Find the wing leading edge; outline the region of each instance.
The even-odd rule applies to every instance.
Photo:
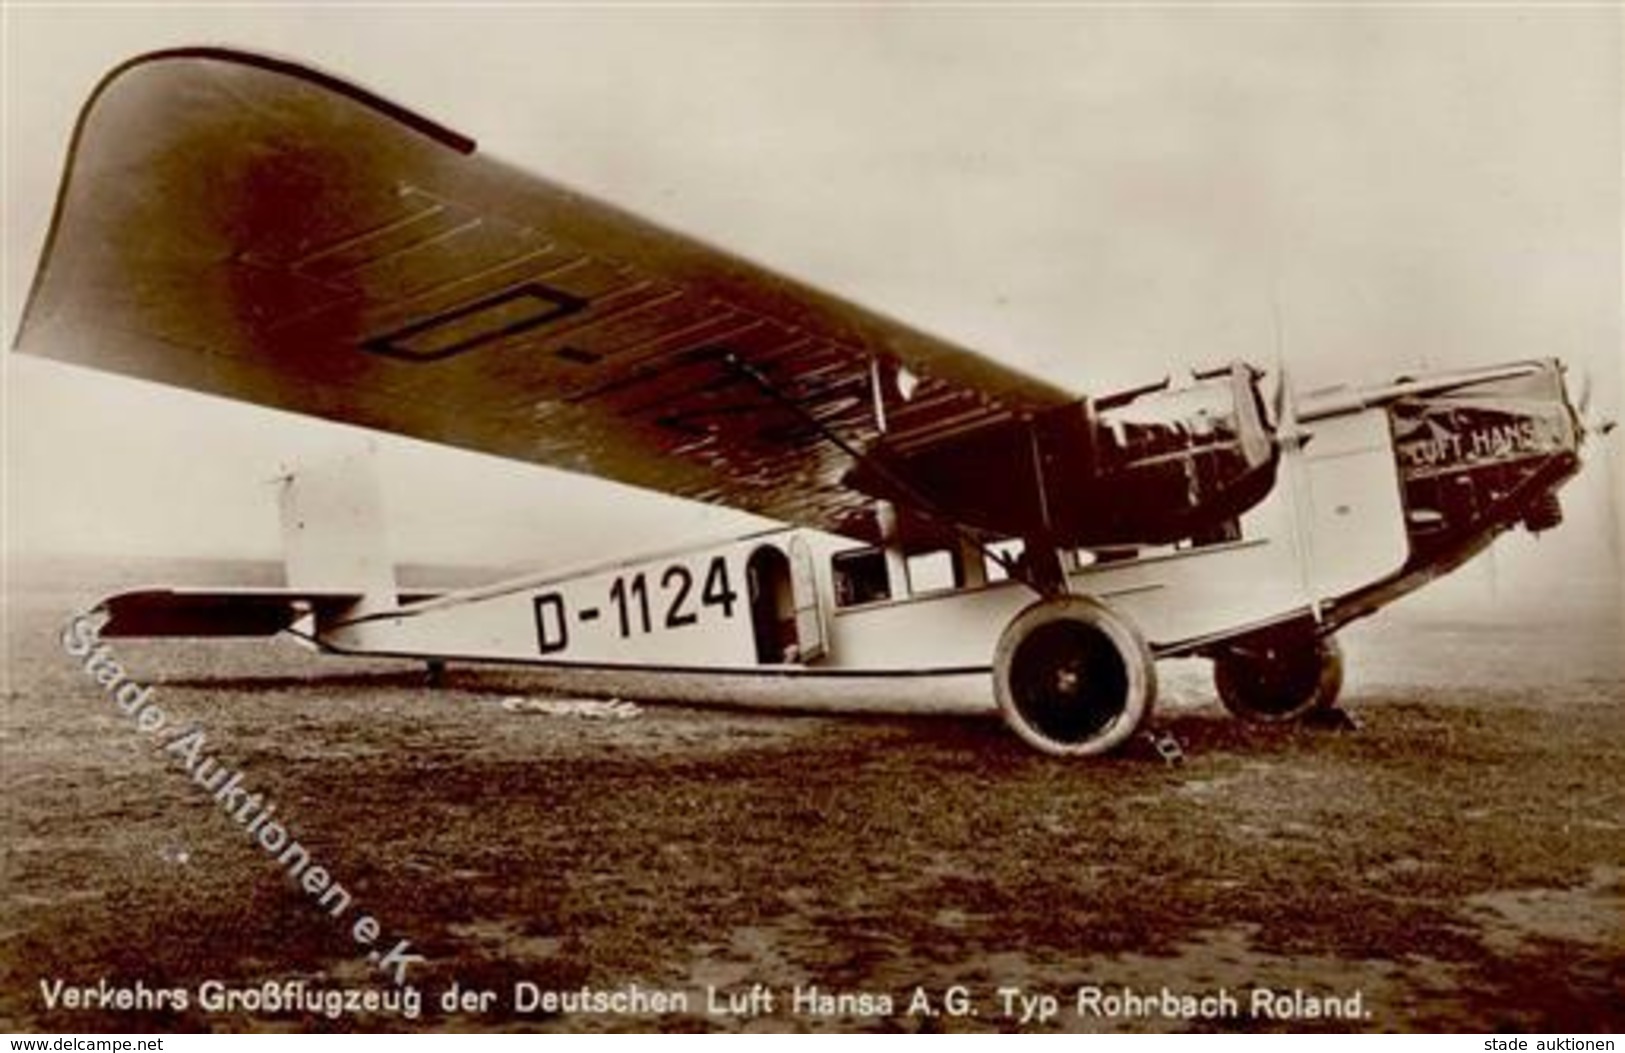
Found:
[[[197,48],[142,56],[109,74],[80,114],[48,240],[17,343],[20,350],[218,395],[593,475],[869,540],[879,538],[870,495],[879,492],[927,513],[948,505],[962,480],[900,484],[868,455],[882,446],[875,399],[886,418],[885,446],[943,447],[1073,403],[1069,394],[957,347],[480,154],[470,140],[352,86],[297,65],[238,52]]]

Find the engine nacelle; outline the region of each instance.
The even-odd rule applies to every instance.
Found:
[[[946,429],[943,437],[883,436],[848,478],[853,487],[905,506],[927,503],[932,515],[998,537],[1041,537],[1060,548],[1173,543],[1201,535],[1235,519],[1264,499],[1275,485],[1280,452],[1258,388],[1259,372],[1239,363],[1176,388],[1165,383],[1099,399],[1087,399],[971,428]]]
[[[1023,610],[1002,633],[994,660],[995,693],[1004,720],[1025,742],[1049,754],[1079,756],[1105,753],[1129,739],[1150,712],[1157,692],[1154,659],[1141,633],[1129,618],[1096,600],[1082,595],[1041,600]]]

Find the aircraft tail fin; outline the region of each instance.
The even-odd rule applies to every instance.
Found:
[[[339,617],[348,618],[397,607],[399,596],[388,545],[381,487],[376,468],[376,448],[370,443],[363,449],[298,466],[281,477],[279,498],[287,588],[328,594],[341,593],[360,597]]]

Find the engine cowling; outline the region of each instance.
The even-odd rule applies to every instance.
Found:
[[[1150,712],[1157,692],[1154,660],[1146,641],[1130,619],[1097,600],[1079,595],[1041,600],[1023,610],[1003,631],[994,658],[995,693],[1005,722],[1027,743],[1048,754],[1076,756],[1096,755],[1111,750],[1132,736]]]

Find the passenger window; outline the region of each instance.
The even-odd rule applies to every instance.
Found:
[[[907,559],[908,579],[911,593],[916,594],[953,589],[960,584],[953,556],[945,549],[910,555]]]
[[[996,554],[1005,560],[1018,561],[1024,553],[1024,544],[1019,538],[988,543],[984,548],[984,560],[986,579],[990,584],[1008,580],[1011,577],[1005,564],[992,556]]]
[[[847,607],[890,599],[891,591],[884,552],[877,549],[862,549],[838,553],[832,558],[832,565],[837,607]]]

